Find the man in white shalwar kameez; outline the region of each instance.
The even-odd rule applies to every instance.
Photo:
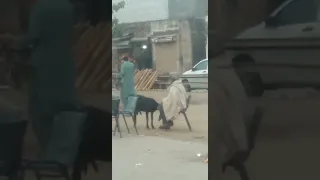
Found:
[[[210,110],[213,113],[209,113],[209,133],[212,133],[209,140],[211,154],[210,166],[212,171],[209,172],[209,179],[220,180],[223,178],[222,174],[222,164],[232,156],[236,152],[243,151],[247,151],[248,146],[245,123],[253,113],[251,107],[249,107],[248,100],[245,90],[236,72],[233,68],[220,68],[212,67],[210,72],[209,95]]]
[[[173,121],[179,113],[183,110],[187,108],[187,99],[189,96],[181,80],[182,79],[178,79],[173,82],[169,88],[169,92],[167,96],[162,100],[161,104],[163,112],[161,119],[162,119],[164,127],[165,126],[169,124],[171,126],[173,125]],[[168,127],[169,126],[165,127],[168,128]]]

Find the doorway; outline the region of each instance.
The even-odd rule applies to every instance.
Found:
[[[152,69],[153,67],[152,51],[151,42],[150,44],[148,40],[146,41],[133,41],[132,44],[132,56],[136,63],[136,68],[140,70],[143,69]]]

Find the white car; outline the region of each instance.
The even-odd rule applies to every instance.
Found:
[[[185,72],[184,72],[180,78],[181,78],[188,92],[195,89],[208,89],[208,59],[204,59],[197,63],[192,69]]]
[[[320,63],[319,59],[320,55],[320,0],[286,0],[265,20],[259,24],[244,31],[226,45],[226,49],[225,53],[227,57],[227,61],[231,61],[233,65],[238,71],[242,82],[248,95],[258,97],[262,96],[265,90],[269,90],[281,88],[301,88],[310,87],[318,89],[320,86]]]

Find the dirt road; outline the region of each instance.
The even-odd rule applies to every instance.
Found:
[[[311,93],[292,93],[293,91],[289,90],[284,92],[278,91],[271,92],[274,96],[267,96],[257,99],[251,99],[252,103],[263,105],[266,109],[266,113],[261,125],[256,146],[247,164],[248,170],[253,180],[278,180],[289,179],[293,180],[306,179],[319,179],[319,170],[318,166],[320,158],[319,154],[320,148],[320,101],[319,92]],[[240,180],[236,173],[230,168],[224,180]],[[289,99],[288,94],[295,94]],[[299,98],[291,98],[295,96]]]
[[[163,180],[161,179],[172,180],[182,179],[189,180],[196,180],[194,179],[204,180],[208,179],[208,165],[203,162],[204,156],[200,156],[206,154],[207,150],[207,145],[202,143],[193,143],[165,138],[149,136],[129,136],[131,137],[117,138],[113,138],[113,145],[112,180],[125,180],[129,179],[140,180]]]
[[[137,116],[139,133],[143,136],[137,136],[131,127],[131,135],[127,134],[122,118],[120,118],[121,126],[123,132],[123,138],[113,137],[113,152],[114,160],[112,166],[112,178],[118,180],[124,180],[129,178],[134,180],[163,179],[172,180],[181,179],[192,180],[196,179],[203,180],[208,179],[208,166],[203,161],[208,151],[207,140],[208,142],[208,132],[207,134],[208,121],[207,112],[208,114],[207,92],[193,93],[187,114],[194,132],[190,132],[183,116],[179,116],[174,122],[175,124],[170,131],[164,131],[157,128],[162,124],[157,121],[158,113],[156,113],[154,122],[156,129],[147,129],[145,114]],[[164,91],[146,91],[144,92],[139,92],[139,94],[154,98],[159,101],[168,94]],[[129,127],[133,126],[131,119],[129,117]]]

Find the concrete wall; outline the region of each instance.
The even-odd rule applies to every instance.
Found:
[[[169,73],[172,72],[178,72],[179,70],[179,51],[178,42],[170,42],[168,43],[154,43],[152,44],[153,48],[153,57],[155,62],[154,67],[155,65],[155,68],[159,69],[163,72]]]
[[[183,59],[183,66],[181,70],[183,72],[192,68],[193,64],[193,56],[192,45],[191,30],[190,25],[188,21],[181,21],[181,30],[180,28],[181,36],[181,41],[178,43],[181,43],[181,48]]]
[[[153,55],[155,62],[155,68],[159,68],[165,72],[182,72],[192,67],[192,44],[190,24],[187,20],[167,20],[163,21],[158,21],[150,22],[150,29],[152,34],[154,34],[162,32],[166,34],[170,35],[169,31],[177,31],[170,34],[177,34],[175,42],[165,43],[160,43],[153,46]],[[180,52],[183,59],[182,66],[181,68],[179,62],[180,56]]]

